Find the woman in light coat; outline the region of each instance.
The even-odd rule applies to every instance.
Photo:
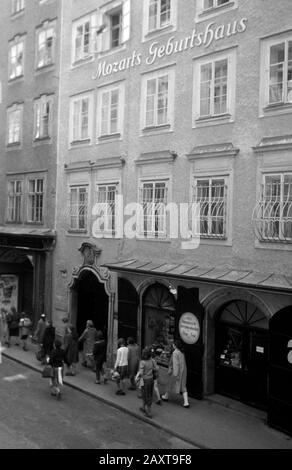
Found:
[[[174,340],[174,350],[171,357],[169,367],[168,373],[170,376],[169,384],[168,385],[168,389],[165,394],[161,397],[163,401],[168,401],[169,397],[169,392],[172,391],[176,394],[182,394],[184,399],[182,406],[186,408],[190,407],[188,399],[188,394],[186,386],[187,376],[187,370],[184,352],[183,351],[183,346],[181,340]]]

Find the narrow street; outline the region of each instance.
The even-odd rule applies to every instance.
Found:
[[[62,400],[58,401],[50,395],[49,383],[48,379],[44,379],[37,373],[4,357],[0,370],[0,398],[1,402],[0,411],[0,449],[191,449],[190,445],[134,418],[81,393],[71,388],[65,386]]]

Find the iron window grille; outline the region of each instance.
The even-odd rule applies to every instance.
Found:
[[[88,211],[88,192],[86,187],[76,187],[70,188],[69,199],[69,230],[74,231],[87,231]]]
[[[139,230],[140,234],[149,237],[165,238],[167,234],[166,225],[166,210],[168,189],[165,182],[145,182],[140,190],[140,203],[142,206],[142,219],[140,222],[140,226]]]
[[[226,230],[227,202],[227,186],[224,179],[215,179],[207,179],[197,180],[194,188],[193,189],[193,203],[195,203],[192,215],[192,224],[199,232],[200,237],[205,238],[225,239],[227,235]]]
[[[281,174],[283,175],[276,175],[266,176],[261,191],[261,197],[256,206],[253,213],[253,222],[256,236],[260,241],[279,242],[292,242],[292,174],[288,175]]]
[[[95,209],[96,209],[98,214],[103,220],[102,224],[99,226],[99,230],[104,232],[106,234],[115,234],[116,228],[116,197],[118,193],[118,189],[116,184],[103,184],[98,186],[95,199],[97,201]]]

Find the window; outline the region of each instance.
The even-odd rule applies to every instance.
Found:
[[[292,98],[292,33],[290,32],[279,36],[263,40],[261,44],[261,75],[260,98],[260,115],[270,115],[272,112],[281,113],[291,112]]]
[[[103,227],[99,227],[99,229],[103,229],[104,233],[114,234],[116,225],[116,202],[117,188],[117,184],[98,184],[97,189],[97,202],[98,206],[99,214],[101,214],[103,219]]]
[[[123,121],[124,105],[124,89],[123,85],[117,85],[115,86],[107,87],[103,89],[100,89],[98,99],[98,136],[101,138],[109,136],[120,136],[122,132]]]
[[[214,57],[198,59],[194,64],[194,89],[193,93],[194,99],[194,111],[193,115],[194,121],[194,125],[200,125],[204,121],[214,121],[222,122],[222,120],[229,121],[234,118],[235,108],[235,79],[236,75],[235,66],[235,50],[231,50],[222,54],[214,55]]]
[[[257,237],[262,241],[292,241],[292,173],[284,173],[278,174],[264,175],[264,180],[262,190],[262,196],[255,209],[254,218]]]
[[[14,42],[10,44],[9,53],[9,79],[14,79],[23,75],[24,57],[24,41],[22,40],[15,40]]]
[[[100,52],[114,49],[124,44],[130,37],[130,27],[131,5],[131,0],[116,0],[109,3],[98,11],[96,34],[96,52]]]
[[[83,186],[78,187],[70,187],[70,200],[69,204],[70,222],[70,230],[75,231],[87,231],[87,224],[88,202],[88,192],[87,187]]]
[[[162,71],[143,76],[142,84],[143,89],[142,92],[142,108],[143,118],[142,127],[146,129],[161,126],[171,126],[173,122],[174,87],[174,70]]]
[[[230,3],[230,0],[204,0],[203,6],[204,10],[207,10],[213,8],[219,7],[226,4]]]
[[[73,45],[73,52],[72,63],[92,57],[94,38],[93,34],[96,33],[96,25],[95,27],[96,19],[96,15],[91,15],[83,18],[73,23],[73,32],[72,30],[73,38],[72,37]]]
[[[12,14],[16,14],[24,10],[24,0],[12,0]]]
[[[8,145],[19,144],[21,143],[21,137],[22,115],[22,105],[14,105],[14,106],[8,109],[7,114],[8,128],[7,135],[7,143]]]
[[[28,179],[28,222],[33,223],[43,223],[43,214],[44,192],[44,182],[43,178]]]
[[[91,140],[90,128],[91,130],[92,111],[91,96],[87,95],[81,95],[83,96],[74,97],[71,102],[71,117],[70,135],[71,143],[83,142],[87,142]]]
[[[199,236],[206,238],[226,238],[226,211],[227,187],[224,178],[206,178],[202,179],[196,179],[193,195],[193,200],[197,205],[195,212],[196,212],[197,224],[195,225],[199,231]]]
[[[170,24],[171,16],[171,0],[150,0],[149,3],[149,31],[152,31],[161,28]]]
[[[35,110],[34,139],[41,139],[50,137],[51,133],[51,121],[52,115],[51,117],[52,109],[52,97],[42,96],[41,98],[35,101]]]
[[[139,201],[143,208],[142,221],[140,221],[140,234],[149,237],[166,238],[166,216],[167,194],[167,190],[168,190],[166,181],[151,181],[149,182],[143,182],[140,191]]]
[[[22,196],[23,198],[22,189],[22,184],[23,184],[21,180],[8,181],[8,195],[7,214],[7,218],[8,222],[12,222],[17,223],[21,222],[22,208]]]
[[[47,22],[47,24],[40,29],[37,33],[37,69],[53,63],[54,61],[54,43],[55,33],[54,24]]]

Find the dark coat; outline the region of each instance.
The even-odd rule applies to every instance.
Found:
[[[95,342],[93,348],[93,356],[96,363],[101,365],[102,363],[106,361],[106,341],[103,339],[102,339]]]
[[[53,350],[50,355],[49,362],[50,366],[51,364],[53,368],[63,367],[65,360],[65,352],[63,349],[59,348],[57,349],[53,349]]]
[[[43,342],[42,342],[45,356],[46,355],[49,355],[53,349],[54,345],[55,337],[55,328],[51,326],[47,326],[44,332],[43,338]]]
[[[64,338],[64,347],[66,359],[65,363],[69,366],[73,364],[73,363],[77,363],[79,360],[78,335],[75,333],[66,333],[65,337]]]

